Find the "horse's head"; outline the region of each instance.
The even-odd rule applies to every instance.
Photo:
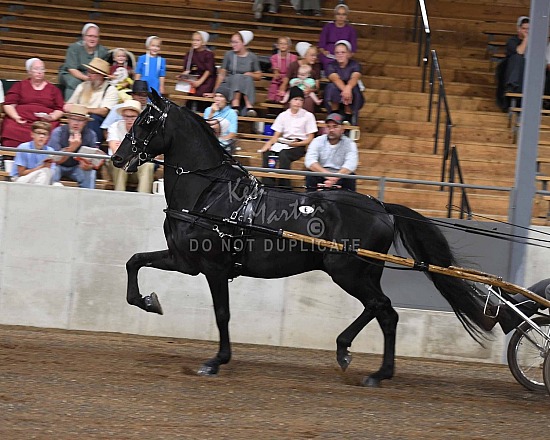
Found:
[[[136,171],[138,166],[165,152],[166,145],[164,137],[165,124],[170,108],[174,105],[170,101],[158,95],[159,94],[154,89],[150,95],[151,100],[135,121],[132,127],[126,135],[116,152],[111,159],[115,167],[122,168],[127,172],[131,173]]]

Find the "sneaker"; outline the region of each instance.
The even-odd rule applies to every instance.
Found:
[[[273,6],[271,7],[270,7],[268,12],[271,14],[276,14],[278,12],[276,8]]]
[[[63,187],[64,185],[60,182],[56,182],[52,183],[52,186]]]
[[[257,112],[252,108],[248,108],[246,112],[246,116],[251,117],[255,117],[257,116]]]

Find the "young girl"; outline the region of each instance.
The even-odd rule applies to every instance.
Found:
[[[274,102],[280,102],[284,95],[284,90],[280,90],[280,87],[287,72],[288,67],[290,63],[297,60],[297,55],[290,53],[291,41],[290,37],[279,37],[277,44],[277,53],[273,54],[270,59],[272,70],[274,75],[268,90],[268,100]]]
[[[133,83],[133,70],[129,62],[128,53],[124,48],[116,48],[112,52],[113,61],[110,70],[110,84],[116,87],[119,92],[119,97],[123,102],[131,97],[127,94],[131,91],[131,87]]]
[[[145,45],[147,50],[146,54],[139,56],[136,69],[135,80],[141,79],[147,81],[150,90],[154,88],[156,90],[161,94],[165,94],[165,92],[166,59],[159,56],[162,40],[156,36],[151,36],[146,39]]]
[[[313,91],[305,92],[309,89],[314,89],[316,85],[316,81],[310,77],[312,70],[311,66],[306,64],[307,65],[302,65],[298,68],[297,77],[291,79],[289,83],[290,87],[296,86],[300,88],[304,93],[304,95],[308,96],[318,105],[322,104],[322,99],[320,99]],[[281,101],[281,103],[286,103],[289,98],[289,93],[288,90],[284,97]]]

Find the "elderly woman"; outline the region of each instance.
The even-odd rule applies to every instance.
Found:
[[[247,46],[252,40],[254,36],[252,32],[244,30],[234,33],[231,37],[231,41],[232,50],[226,52],[219,71],[215,89],[216,91],[221,84],[226,84],[232,94],[231,101],[231,106],[238,111],[240,107],[242,97],[245,107],[242,112],[247,116],[257,116],[253,108],[256,100],[256,94],[254,81],[261,79],[262,73],[257,55],[248,50]]]
[[[329,64],[327,71],[327,76],[330,82],[326,87],[324,93],[325,102],[328,113],[341,111],[340,107],[342,107],[347,120],[354,124],[357,122],[357,116],[360,109],[364,104],[364,98],[358,84],[361,78],[361,67],[359,63],[352,59],[351,45],[346,39],[335,43],[335,61]]]
[[[296,44],[296,51],[301,58],[289,64],[286,76],[283,81],[280,87],[280,93],[283,97],[289,87],[289,83],[292,78],[297,78],[300,66],[305,65],[311,65],[311,70],[310,77],[315,80],[315,87],[311,88],[306,87],[304,90],[305,99],[302,108],[314,114],[316,104],[314,99],[309,94],[319,92],[321,73],[321,66],[317,60],[317,48],[309,43],[307,42],[300,42]]]
[[[323,70],[326,72],[328,66],[334,59],[334,49],[336,41],[345,40],[351,43],[351,52],[355,53],[357,49],[357,34],[355,28],[348,23],[349,7],[345,4],[338,4],[334,9],[334,21],[325,24],[320,34],[318,47],[319,51],[319,60],[323,66]]]
[[[10,147],[16,147],[20,144],[32,140],[32,124],[36,121],[50,122],[53,130],[59,124],[59,120],[63,115],[63,97],[59,89],[45,79],[45,67],[44,62],[37,58],[32,58],[26,61],[26,68],[29,78],[16,83],[12,86],[5,96],[4,109],[6,116],[3,121],[1,139],[2,145]]]
[[[182,74],[178,75],[178,80],[188,82],[193,91],[189,94],[202,97],[206,93],[212,93],[216,82],[216,70],[214,57],[214,53],[207,48],[206,45],[209,39],[209,34],[204,31],[197,31],[192,34],[191,47],[189,52],[184,56],[183,63],[183,70]]]

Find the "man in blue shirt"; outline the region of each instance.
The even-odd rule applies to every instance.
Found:
[[[51,185],[56,166],[51,156],[44,154],[38,154],[27,152],[17,152],[14,161],[14,165],[11,172],[11,177],[12,181],[20,183],[26,183],[42,185]],[[30,149],[54,151],[53,148],[47,145],[51,130],[51,124],[44,121],[36,121],[31,125],[31,130],[32,141],[20,144],[16,149]]]

